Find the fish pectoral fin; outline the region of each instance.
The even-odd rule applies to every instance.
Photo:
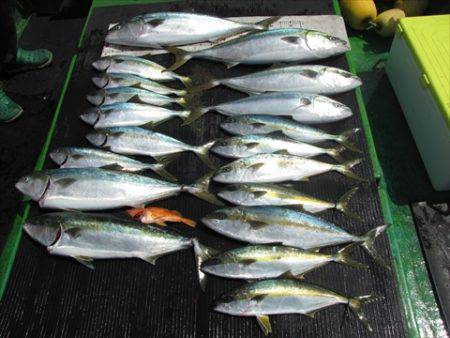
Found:
[[[274,154],[286,155],[290,155],[291,154],[287,151],[289,150],[283,149],[281,150],[279,150],[273,153]]]
[[[123,169],[125,168],[120,165],[116,163],[112,163],[114,164],[110,164],[102,166],[99,168],[109,170],[121,171],[125,170]]]
[[[61,187],[62,188],[66,188],[68,187],[77,181],[76,179],[72,178],[64,178],[57,180],[52,182],[52,183]]]
[[[264,123],[256,122],[250,123],[250,125],[257,128],[259,127],[263,127],[267,125]]]
[[[265,335],[268,335],[270,333],[272,333],[272,330],[270,321],[269,316],[265,315],[259,315],[261,316],[256,316],[257,321],[263,331]]]
[[[259,198],[267,194],[267,191],[253,191],[252,194],[254,198]]]
[[[319,74],[319,72],[313,70],[307,69],[303,70],[302,70],[299,72],[301,76],[307,77],[312,79],[317,77]]]
[[[139,94],[136,94],[131,97],[131,98],[126,101],[129,103],[136,103],[145,104],[147,103],[142,100],[141,101]]]
[[[154,28],[162,24],[165,20],[164,18],[156,18],[146,21],[146,25],[147,24],[153,27]]]
[[[253,170],[257,170],[264,166],[266,164],[264,163],[256,163],[252,165],[248,168],[251,168]]]
[[[243,259],[238,261],[240,262],[238,263],[245,265],[250,265],[258,261],[255,259]]]
[[[225,64],[227,67],[227,69],[233,68],[234,67],[240,63],[236,62],[225,62]]]
[[[144,256],[139,258],[145,261],[154,265],[156,264],[157,259],[161,257],[163,255],[156,255],[152,256]]]
[[[281,39],[281,40],[291,44],[298,44],[299,38],[298,36],[287,36],[282,38]]]
[[[248,222],[252,228],[259,229],[268,225],[269,224],[263,221],[259,221],[252,220],[248,221]]]
[[[73,258],[86,267],[92,270],[94,270],[93,261],[94,260],[90,257],[86,256],[73,256]]]
[[[79,227],[75,227],[65,230],[64,231],[65,234],[69,236],[73,239],[77,238],[80,234],[83,229]]]
[[[156,219],[155,222],[157,225],[165,227],[167,226],[167,223],[165,221]]]
[[[245,144],[245,147],[248,149],[252,149],[259,146],[260,144],[257,142],[252,142]]]

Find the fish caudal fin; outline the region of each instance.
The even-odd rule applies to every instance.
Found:
[[[255,29],[258,30],[265,30],[269,29],[272,24],[277,21],[282,17],[279,16],[274,16],[267,18],[260,21],[255,24]]]
[[[381,256],[375,249],[374,244],[375,239],[382,233],[385,232],[388,227],[387,223],[386,225],[379,226],[373,229],[372,229],[362,236],[361,237],[362,241],[361,245],[377,263],[388,270],[390,270],[390,268],[385,261]]]
[[[352,168],[362,162],[362,161],[361,157],[360,159],[356,159],[345,163],[345,164],[333,166],[333,170],[335,170],[348,177],[359,181],[366,181],[366,180],[353,173],[351,170]]]
[[[346,148],[343,146],[337,146],[339,147],[331,148],[327,149],[327,154],[335,160],[340,163],[344,163],[345,161],[341,154]]]
[[[372,329],[365,314],[362,311],[362,305],[365,304],[371,303],[382,299],[382,297],[380,297],[372,295],[366,295],[364,296],[360,296],[348,299],[348,305],[351,310],[360,322],[366,327],[368,331],[372,332]]]
[[[348,245],[336,253],[335,258],[334,256],[334,261],[341,264],[347,265],[354,268],[366,268],[364,269],[370,268],[366,265],[361,263],[354,260],[349,257],[350,253],[354,250],[357,245],[356,243],[351,243],[353,244]]]
[[[209,187],[210,181],[214,173],[214,171],[203,176],[197,180],[194,184],[187,186],[183,186],[182,191],[186,191],[195,196],[212,204],[221,206],[225,204],[219,200],[216,196],[209,191]]]
[[[362,151],[354,146],[353,144],[348,141],[351,136],[359,132],[361,128],[355,128],[348,130],[339,135],[335,138],[335,141],[346,147],[346,148],[355,152],[362,153]]]
[[[189,93],[184,97],[182,98],[182,102],[180,102],[180,105],[184,106],[188,111],[180,116],[183,120],[182,126],[189,125],[200,117],[204,114],[210,110],[210,108],[201,108],[201,101],[199,96]]]
[[[348,204],[354,195],[358,190],[360,188],[356,187],[355,187],[343,195],[338,201],[335,206],[335,209],[340,211],[345,215],[353,219],[358,221],[362,221],[360,217],[354,213],[348,210]]]
[[[211,140],[205,144],[196,148],[195,152],[198,157],[211,169],[215,169],[216,165],[212,162],[209,156],[208,157],[209,150],[216,142],[216,140]]]
[[[187,61],[191,59],[192,57],[191,53],[179,48],[175,47],[167,47],[164,49],[170,53],[171,53],[175,56],[175,60],[174,64],[167,69],[167,71],[172,71],[177,69],[187,62]]]
[[[206,260],[213,257],[219,253],[219,252],[215,250],[200,243],[197,238],[193,238],[192,243],[194,248],[194,252],[196,263],[197,270],[199,281],[200,286],[203,291],[205,291],[206,285],[206,276],[201,270],[202,263]]]
[[[190,115],[185,118],[183,123],[182,126],[185,126],[190,124],[212,109],[213,108],[208,107],[204,108],[196,107],[190,107]]]

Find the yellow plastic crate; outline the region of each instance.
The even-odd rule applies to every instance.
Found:
[[[407,18],[401,19],[392,46],[386,70],[402,108],[435,190],[450,190],[450,15],[441,15]]]

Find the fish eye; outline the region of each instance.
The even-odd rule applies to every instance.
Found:
[[[109,31],[116,31],[121,29],[121,25],[120,24],[116,24],[116,25],[112,27]]]
[[[335,41],[340,40],[338,38],[333,36],[329,36],[328,39],[331,41]]]
[[[221,171],[225,173],[228,172],[230,172],[232,170],[231,167],[223,167]]]
[[[333,106],[336,108],[342,108],[344,105],[340,103],[333,103]]]
[[[239,187],[236,185],[231,185],[227,187],[226,190],[227,191],[229,191],[230,192],[239,190]]]

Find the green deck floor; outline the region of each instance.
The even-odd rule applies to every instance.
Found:
[[[386,221],[391,224],[388,234],[392,250],[407,332],[410,337],[445,337],[446,333],[433,292],[409,205],[410,201],[428,200],[440,200],[450,195],[434,193],[424,171],[423,167],[399,106],[387,78],[382,70],[373,70],[374,65],[387,57],[390,44],[390,40],[380,38],[369,32],[363,35],[353,32],[349,32],[352,49],[347,56],[351,69],[363,78],[364,86],[356,91],[369,146],[375,175],[379,182],[379,192]],[[23,217],[17,217],[10,237],[0,258],[0,275],[9,275],[21,235],[22,218],[26,218],[29,206],[25,206]],[[161,0],[94,0],[91,9],[98,7],[143,3],[162,2]],[[57,110],[46,141],[47,146],[51,141],[53,131],[57,124],[59,109]],[[47,151],[45,146],[35,168],[41,167]],[[6,285],[6,279],[0,282],[0,296]],[[333,0],[336,12],[340,12],[337,0]],[[84,28],[79,41],[81,47],[84,33]],[[62,91],[60,104],[63,100],[65,91]],[[70,69],[65,83],[70,80]],[[72,61],[72,67],[76,57]]]

